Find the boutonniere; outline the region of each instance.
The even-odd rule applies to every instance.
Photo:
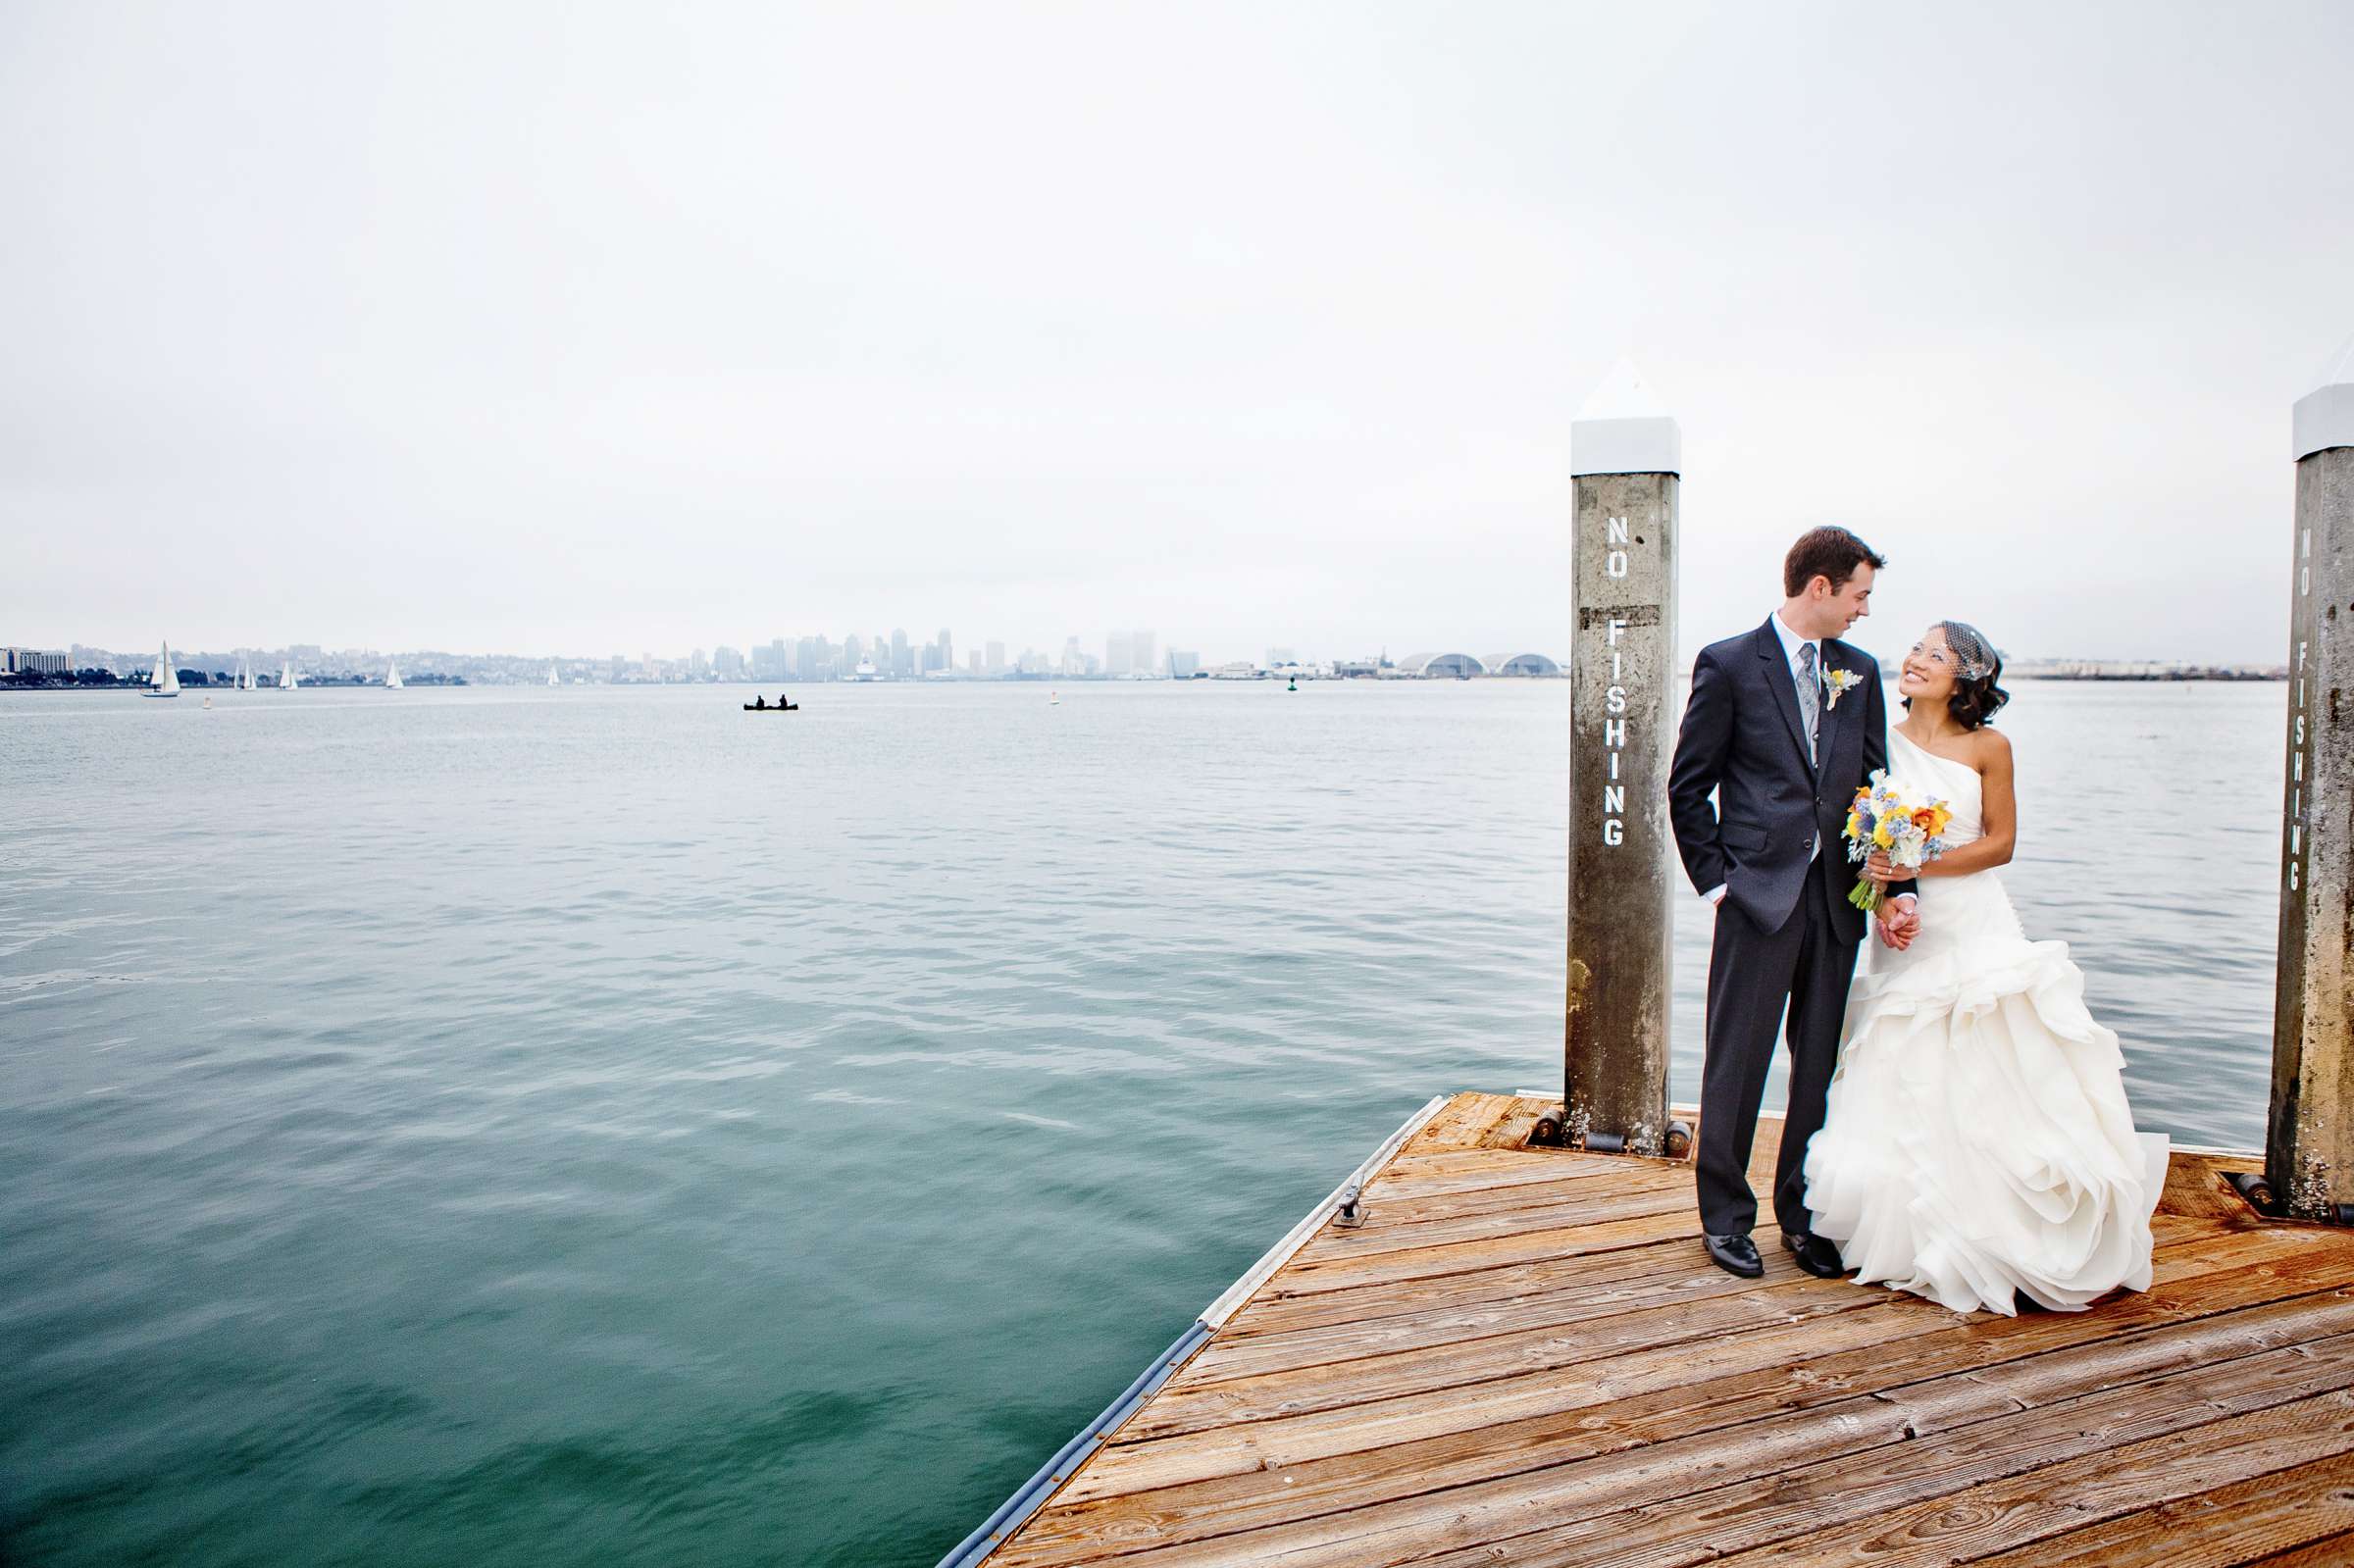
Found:
[[[1826,687],[1826,708],[1835,708],[1841,696],[1861,682],[1863,678],[1858,672],[1843,668],[1831,668],[1826,670],[1824,679]]]

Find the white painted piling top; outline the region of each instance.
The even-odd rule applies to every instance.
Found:
[[[1571,428],[1572,476],[1631,473],[1680,473],[1680,429],[1629,359],[1622,358],[1579,409]]]
[[[2347,338],[2324,368],[2313,390],[2292,405],[2292,431],[2295,460],[2300,460],[2316,452],[2334,447],[2354,447],[2354,337]]]

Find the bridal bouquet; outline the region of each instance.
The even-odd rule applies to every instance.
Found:
[[[1926,798],[1879,769],[1857,794],[1844,829],[1849,860],[1862,863],[1875,850],[1884,851],[1895,866],[1913,872],[1950,847],[1943,835],[1953,813],[1947,801]],[[1868,914],[1876,910],[1884,897],[1881,885],[1864,877],[1849,894],[1850,903]]]

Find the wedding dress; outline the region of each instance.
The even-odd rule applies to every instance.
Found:
[[[1989,871],[1919,883],[1920,926],[1913,945],[1900,953],[1869,937],[1868,969],[1852,984],[1824,1127],[1811,1140],[1804,1168],[1815,1233],[1832,1240],[1858,1278],[1924,1295],[1955,1311],[2014,1312],[2015,1291],[2052,1310],[2076,1311],[2113,1289],[2146,1290],[2152,1277],[2150,1218],[2162,1190],[2169,1150],[2164,1137],[2136,1134],[2124,1089],[2118,1037],[2094,1021],[2082,1003],[2083,978],[2061,941],[2028,941],[2002,883]],[[1891,772],[1955,812],[1947,836],[1955,847],[1983,835],[1982,784],[1974,769],[1930,754],[1892,733]]]

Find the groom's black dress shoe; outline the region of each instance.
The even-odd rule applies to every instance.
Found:
[[[1764,1274],[1764,1265],[1752,1239],[1747,1235],[1704,1235],[1704,1241],[1710,1256],[1719,1267],[1736,1276],[1744,1278],[1758,1278]]]
[[[1784,1247],[1792,1253],[1797,1264],[1807,1274],[1823,1279],[1840,1279],[1846,1272],[1846,1267],[1835,1246],[1823,1239],[1810,1234],[1802,1235],[1784,1232],[1782,1239]]]

